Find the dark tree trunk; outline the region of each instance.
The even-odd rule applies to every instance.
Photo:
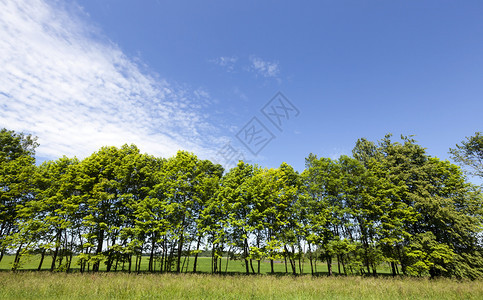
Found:
[[[196,273],[197,271],[197,265],[198,257],[199,253],[198,253],[201,242],[201,236],[199,236],[198,239],[196,248],[196,252],[194,260],[193,273]]]
[[[140,255],[139,254],[139,259],[137,269],[137,273],[140,273],[141,264],[142,256],[142,251]]]
[[[396,276],[396,269],[395,262],[391,262],[392,274],[393,278],[394,277]]]
[[[341,273],[341,257],[338,253],[337,255],[338,271],[339,276]]]
[[[309,254],[309,258],[311,270],[311,275],[315,275],[314,274],[313,259],[312,254],[310,243],[308,243]]]
[[[155,244],[154,239],[155,241],[155,237],[153,237],[153,238],[150,251],[150,256],[148,266],[148,271],[153,272],[154,255]]]
[[[248,242],[246,238],[245,237],[244,244],[244,257],[246,270],[246,274],[249,274],[248,256]]]
[[[291,255],[286,245],[284,245],[284,250],[285,248],[286,255],[289,260],[292,270],[293,275],[295,275],[297,274],[296,271],[295,261],[294,261],[293,257],[290,257],[294,254]],[[293,251],[293,246],[292,249]]]
[[[3,247],[0,252],[0,262],[1,262],[4,256],[5,250]]]
[[[250,266],[253,274],[255,274],[255,271],[253,265],[253,260],[252,259],[248,260],[250,261]]]
[[[347,275],[347,272],[345,264],[345,260],[344,255],[341,255],[341,261],[343,269],[344,275]]]
[[[19,265],[20,259],[20,254],[23,244],[21,244],[16,252],[15,259],[14,257],[14,262],[12,266],[12,271],[16,271]]]
[[[45,255],[46,250],[45,247],[42,251],[41,257],[39,265],[37,269],[39,271],[41,270]]]
[[[182,233],[180,238],[178,247],[177,256],[177,263],[176,272],[180,273],[180,268],[182,252],[182,249],[184,241],[184,234]]]
[[[399,260],[401,264],[401,267],[403,275],[407,275],[407,272],[405,260],[403,259],[401,251],[400,246],[396,246],[398,247],[396,248],[398,253]]]
[[[53,254],[51,266],[50,271],[53,272],[55,268],[57,258],[58,254],[59,248],[57,245],[56,247]]]
[[[288,272],[287,257],[287,255],[286,250],[284,253],[284,257],[285,271],[286,275]]]
[[[73,251],[70,251],[68,263],[67,262],[66,272],[70,272],[72,260],[73,258]]]
[[[227,273],[228,266],[230,255],[232,248],[230,247],[227,253],[226,264],[225,269],[225,273]]]
[[[101,253],[102,253],[102,249],[104,240],[104,230],[100,230],[99,233],[99,238],[97,247],[95,255],[97,256],[98,255]],[[93,268],[92,268],[94,272],[98,272],[99,270],[100,265],[100,261],[97,259],[93,265]]]
[[[63,232],[59,231],[56,236],[56,247],[54,251],[51,266],[50,271],[53,272],[55,268],[57,258],[59,251],[60,245],[61,233]]]

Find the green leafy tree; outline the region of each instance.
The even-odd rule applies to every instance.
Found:
[[[476,132],[474,136],[467,137],[466,140],[461,142],[461,145],[456,145],[456,148],[449,149],[453,159],[458,163],[463,166],[470,167],[468,174],[479,177],[483,178],[483,132]]]
[[[84,236],[87,240],[83,243],[85,258],[90,263],[92,263],[93,271],[99,271],[100,261],[106,261],[109,270],[112,262],[113,246],[115,250],[119,242],[119,237],[126,215],[125,210],[131,206],[129,204],[133,197],[126,197],[125,193],[126,189],[125,184],[130,181],[126,181],[125,173],[122,170],[125,165],[126,159],[130,160],[139,155],[139,151],[135,145],[124,145],[119,149],[115,147],[104,147],[82,161],[80,168],[79,181],[82,197],[82,208],[84,211],[83,224],[86,230]],[[138,250],[142,252],[142,248]]]
[[[248,223],[248,216],[253,207],[253,202],[249,190],[248,182],[250,178],[254,176],[254,166],[240,161],[237,165],[224,175],[220,183],[220,187],[217,196],[220,210],[212,210],[227,221],[221,221],[219,224],[227,228],[223,231],[218,232],[224,235],[228,241],[229,245],[234,248],[234,251],[239,251],[239,254],[244,263],[247,275],[252,267],[252,272],[254,272],[253,265],[249,265],[250,251],[249,237],[251,233],[250,226]]]
[[[9,244],[8,237],[18,232],[16,224],[18,210],[17,206],[22,205],[35,197],[34,184],[36,171],[35,162],[35,149],[38,145],[35,137],[1,128],[0,133],[0,261],[1,261]],[[15,263],[16,263],[23,245],[21,242],[17,249]]]
[[[332,275],[331,261],[333,253],[327,250],[331,240],[336,239],[343,238],[345,209],[341,197],[341,190],[343,179],[340,166],[337,161],[327,158],[319,158],[311,153],[306,160],[306,168],[302,174],[303,182],[303,196],[302,200],[304,212],[302,223],[310,253],[323,253],[323,259],[327,260],[329,275]],[[312,256],[309,256],[312,268],[311,271],[314,272],[312,264]],[[312,247],[319,248],[314,250]]]

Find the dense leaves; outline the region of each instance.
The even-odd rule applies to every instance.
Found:
[[[222,261],[239,260],[244,266],[246,273],[260,273],[261,261],[270,261],[272,268],[276,261],[284,261],[286,271],[295,274],[303,272],[304,261],[309,260],[312,274],[318,273],[316,261],[324,261],[328,266],[328,276],[337,268],[337,273],[376,275],[383,264],[389,265],[394,275],[469,278],[483,278],[482,217],[482,197],[478,188],[468,183],[458,166],[426,154],[425,150],[409,137],[401,137],[400,142],[392,142],[390,134],[377,143],[362,139],[357,141],[352,156],[342,156],[338,159],[320,158],[313,154],[306,157],[306,169],[300,174],[286,163],[270,169],[242,162],[224,174],[222,167],[183,151],[168,159],[142,154],[136,146],[104,147],[81,161],[65,157],[36,166],[34,156],[35,138],[3,129],[0,133],[0,252],[16,254],[12,269],[17,269],[28,255],[40,254],[39,270],[46,256],[52,256],[51,271],[70,271],[74,255],[82,271],[98,271],[103,263],[108,271],[125,270],[139,272],[142,259],[148,259],[148,271],[177,272],[196,272],[199,253],[208,250],[212,255],[212,272],[222,272]],[[477,168],[481,152],[480,138],[478,134],[452,153]]]

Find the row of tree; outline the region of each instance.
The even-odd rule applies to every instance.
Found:
[[[273,273],[274,261],[284,260],[287,272],[295,274],[301,271],[302,261],[309,260],[312,273],[316,272],[316,261],[327,261],[329,276],[335,263],[340,274],[376,274],[382,263],[390,264],[393,274],[443,276],[462,278],[479,278],[483,276],[482,211],[483,199],[478,188],[468,182],[458,166],[429,156],[412,138],[402,137],[401,142],[392,142],[390,134],[377,143],[362,139],[357,141],[352,157],[343,156],[335,160],[310,154],[306,160],[306,169],[300,174],[285,162],[278,169],[269,169],[241,162],[225,174],[221,166],[180,150],[175,157],[164,159],[141,153],[136,146],[104,147],[83,160],[65,157],[36,166],[34,156],[36,141],[30,136],[3,129],[0,134],[0,261],[6,252],[15,255],[13,270],[18,269],[25,255],[40,254],[39,270],[46,256],[52,256],[51,270],[70,271],[75,255],[81,271],[98,271],[102,262],[108,271],[123,270],[139,271],[142,258],[147,254],[149,271],[197,272],[198,254],[207,249],[212,252],[212,272],[221,272],[222,256],[242,261],[247,273],[259,273],[261,261],[270,260]],[[471,158],[464,143],[452,151],[455,158]],[[473,161],[483,158],[483,147],[474,153]],[[483,145],[483,137],[478,133],[474,138]],[[187,260],[193,259],[189,271]]]

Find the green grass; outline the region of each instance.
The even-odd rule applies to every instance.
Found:
[[[39,256],[32,256],[26,259],[20,271],[10,272],[13,256],[5,256],[0,265],[0,299],[439,299],[483,299],[483,281],[459,281],[447,279],[430,280],[426,278],[419,279],[411,278],[392,278],[388,276],[380,276],[376,278],[353,276],[313,277],[309,275],[298,276],[242,275],[246,270],[242,261],[229,261],[227,276],[206,274],[211,272],[211,258],[199,257],[198,270],[205,274],[165,274],[143,272],[139,274],[122,272],[79,273],[74,260],[72,273],[31,272],[38,268]],[[281,274],[285,273],[285,263],[275,263],[275,272]],[[261,274],[270,272],[270,264],[264,261],[261,265]],[[43,270],[50,269],[51,257],[46,257],[43,266]],[[327,265],[319,262],[317,268],[319,272],[327,272]],[[147,270],[148,257],[143,257],[141,270]],[[310,266],[307,261],[304,267],[305,274],[310,272]],[[188,272],[192,270],[193,258],[189,258]],[[222,271],[225,271],[226,259],[223,259]],[[336,262],[333,266],[334,273],[338,273]],[[387,267],[381,270],[384,274],[389,272]],[[256,261],[254,267],[256,271]]]
[[[139,275],[123,273],[75,273],[71,274],[27,271],[14,273],[10,272],[0,272],[0,299],[439,299],[483,299],[483,286],[481,281],[466,281],[462,282],[446,279],[435,280],[421,279],[364,278],[356,276],[352,277],[270,276],[266,275],[250,276],[237,275],[227,276],[200,274],[151,274],[143,273]]]
[[[221,270],[224,274],[226,270],[229,273],[245,273],[245,266],[243,261],[237,260],[228,260],[228,268],[226,268],[227,260],[223,257]],[[22,258],[20,270],[37,270],[41,256],[35,255],[31,256]],[[198,262],[197,271],[204,273],[211,273],[211,258],[205,257],[199,257]],[[0,263],[0,271],[5,270],[10,270],[11,268],[14,257],[13,255],[6,255]],[[282,261],[274,264],[274,269],[275,273],[285,273],[285,265]],[[185,267],[183,271],[191,272],[193,268],[194,258],[191,257],[185,261]],[[270,272],[270,263],[264,260],[261,264],[261,274],[265,274]],[[52,256],[46,256],[42,266],[42,270],[49,270],[52,260]],[[328,271],[326,263],[317,262],[317,271],[323,273]],[[143,257],[141,263],[141,270],[147,270],[149,258],[147,257]],[[305,274],[311,274],[310,265],[307,260],[303,265],[303,270]],[[74,257],[71,267],[73,271],[79,270],[79,267],[76,263],[76,258]],[[257,273],[257,262],[253,260],[253,267]],[[337,273],[337,264],[333,264],[334,273]],[[381,273],[388,272],[387,268],[381,268]],[[101,271],[105,270],[105,265],[101,263]],[[290,265],[288,263],[288,271],[291,272]],[[119,264],[118,271],[121,271],[121,264]],[[159,270],[159,264],[156,265],[156,270]],[[299,268],[297,263],[297,273],[299,273]],[[133,269],[135,259],[133,257]],[[127,270],[127,263],[124,268]]]

